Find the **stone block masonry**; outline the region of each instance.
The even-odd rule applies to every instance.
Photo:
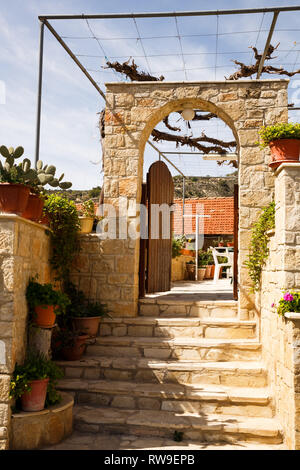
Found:
[[[259,210],[271,201],[274,191],[274,177],[268,166],[269,158],[269,151],[261,151],[257,144],[260,125],[267,125],[288,121],[287,92],[288,80],[245,80],[240,81],[204,82],[153,82],[107,83],[106,88],[107,105],[105,117],[104,162],[104,202],[112,204],[116,207],[120,198],[126,195],[131,202],[140,202],[143,171],[143,156],[146,143],[154,127],[170,113],[181,110],[183,105],[190,105],[192,108],[214,113],[230,127],[237,142],[237,151],[239,155],[239,207],[240,211],[239,232],[239,283],[240,287],[239,302],[240,318],[246,318],[255,312],[254,296],[248,294],[251,283],[244,265],[248,251],[246,240]],[[121,313],[122,305],[113,298],[108,298],[121,315],[135,315],[138,298],[137,280],[138,272],[139,244],[131,248],[122,240],[122,255],[116,255],[116,247],[121,241],[113,239],[107,246],[105,254],[107,260],[113,267],[113,273],[121,275],[118,281],[115,276],[114,295],[123,293],[126,285],[126,296],[130,299],[131,305]],[[124,280],[127,273],[132,278]]]
[[[71,274],[71,279],[78,288],[83,291],[90,300],[105,303],[111,315],[120,316],[135,316],[137,313],[137,303],[134,302],[138,294],[137,258],[135,252],[137,242],[131,239],[101,240],[97,234],[86,234],[81,236],[80,241],[81,251],[74,264],[73,270]]]
[[[273,303],[277,304],[283,294],[283,290],[300,289],[299,263],[300,255],[299,198],[300,190],[300,164],[287,163],[280,166],[275,172],[275,196],[276,208],[275,223],[276,227],[274,233],[270,238],[269,247],[269,256],[262,275],[261,298],[257,298],[257,305],[261,312],[261,339],[263,350],[263,358],[269,372],[270,387],[275,398],[276,413],[284,430],[285,439],[289,449],[300,449],[300,430],[299,425],[300,395],[299,356],[300,334],[300,321],[296,319],[288,319],[278,316],[276,309],[271,307]]]
[[[16,363],[23,361],[26,349],[27,337],[27,322],[28,314],[25,293],[29,278],[38,274],[39,282],[50,282],[51,276],[49,263],[50,247],[50,241],[45,232],[45,227],[41,225],[13,215],[0,215],[0,259],[1,267],[0,290],[0,449],[7,449],[9,445],[9,431],[11,414],[9,400],[10,379]]]

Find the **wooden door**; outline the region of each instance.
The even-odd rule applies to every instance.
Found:
[[[173,203],[174,189],[173,178],[166,164],[160,160],[152,164],[147,175],[147,191],[148,213],[148,229],[147,252],[146,287],[146,292],[148,293],[169,291],[171,288],[171,274],[172,252],[172,233],[173,229],[172,225],[173,219],[171,211],[163,213],[157,211],[158,206],[156,206],[156,217],[153,205],[153,204],[160,205],[165,204],[170,208]],[[158,238],[153,237],[154,230],[158,234]]]
[[[239,207],[238,200],[239,192],[239,188],[237,184],[235,184],[234,187],[234,249],[233,272],[233,294],[234,300],[238,300],[238,236],[239,216]]]

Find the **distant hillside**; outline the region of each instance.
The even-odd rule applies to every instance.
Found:
[[[237,174],[224,177],[187,177],[185,181],[185,198],[203,198],[228,197],[233,196],[234,190],[234,184],[237,184]],[[93,199],[96,203],[98,201],[101,189],[99,186],[90,190],[48,190],[47,193],[57,193],[61,194],[77,203],[83,202],[89,199]],[[182,176],[173,176],[175,193],[174,198],[183,198],[182,189]]]
[[[238,180],[237,174],[224,177],[187,177],[185,180],[185,197],[188,198],[228,197],[233,196],[234,192],[234,184],[237,184]],[[183,193],[182,176],[175,176],[174,178],[175,198],[183,198]]]

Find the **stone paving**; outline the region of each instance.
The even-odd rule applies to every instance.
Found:
[[[177,281],[172,283],[171,291],[168,291],[159,293],[147,294],[145,298],[148,299],[164,300],[197,301],[202,301],[207,300],[211,301],[224,300],[233,300],[233,287],[229,279],[225,278],[223,279],[219,279],[216,284],[212,280],[196,281]]]
[[[159,438],[146,438],[128,435],[97,434],[87,433],[82,433],[75,431],[71,436],[58,445],[45,447],[41,450],[154,450],[158,452],[168,450],[194,451],[209,450],[287,450],[283,444],[277,445],[263,445],[240,442],[235,444],[219,443],[207,443],[176,442],[171,440]]]

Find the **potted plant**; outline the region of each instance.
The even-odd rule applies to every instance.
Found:
[[[80,360],[85,351],[86,346],[86,342],[89,337],[86,333],[79,330],[72,330],[64,327],[56,329],[52,339],[52,350],[55,358],[61,358],[68,361]]]
[[[62,292],[54,289],[51,283],[41,284],[31,278],[29,281],[26,291],[26,297],[32,318],[33,322],[40,327],[51,328],[55,324],[56,316],[57,315],[66,313],[66,309],[70,302],[68,296]]]
[[[82,331],[90,337],[94,337],[97,335],[101,317],[108,315],[107,310],[105,305],[99,302],[92,302],[87,299],[83,291],[77,289],[73,283],[69,282],[65,287],[65,290],[71,302],[68,306],[66,311],[67,315],[71,320],[73,328],[76,330]]]
[[[198,280],[202,281],[203,280],[205,276],[208,258],[208,255],[206,251],[200,250],[198,252]]]
[[[0,148],[0,153],[5,159],[5,163],[0,162],[0,211],[7,213],[13,213],[20,216],[25,209],[27,204],[30,190],[29,186],[26,183],[26,176],[21,166],[17,166],[14,161],[23,155],[24,149],[20,146],[15,149],[11,147],[9,149],[3,145]]]
[[[218,246],[220,247],[224,247],[224,240],[222,239],[221,238],[218,242]]]
[[[285,292],[283,296],[279,301],[277,308],[277,312],[280,316],[284,316],[286,312],[295,312],[300,313],[300,292],[290,291],[291,292]],[[276,307],[274,302],[271,306],[271,308]]]
[[[95,217],[95,206],[94,202],[90,199],[91,200],[84,201],[79,212],[79,218],[81,229],[81,233],[91,233],[92,230]]]
[[[195,274],[196,266],[195,261],[191,260],[187,262],[186,263],[186,268],[189,280],[195,280]]]
[[[64,174],[62,174],[59,178],[55,178],[56,168],[54,165],[45,165],[45,167],[40,159],[37,163],[36,168],[31,169],[31,161],[25,158],[21,166],[25,172],[32,171],[32,177],[30,183],[30,192],[27,205],[25,210],[22,214],[22,217],[29,219],[36,222],[39,222],[42,216],[45,196],[44,191],[44,186],[49,185],[52,187],[59,187],[62,189],[68,189],[72,186],[72,182],[63,182]]]
[[[40,353],[31,351],[26,356],[23,366],[16,364],[10,385],[10,398],[16,399],[16,403],[20,403],[22,411],[33,412],[43,410],[45,406],[52,405],[59,402],[61,397],[55,389],[57,380],[63,377],[63,372],[55,363]]]
[[[271,153],[271,163],[268,165],[272,168],[277,168],[281,163],[288,162],[295,162],[299,163],[300,147],[300,123],[279,123],[269,126],[264,126],[259,130],[260,140],[260,148],[264,149],[269,146]]]
[[[210,250],[208,250],[207,253],[207,265],[206,270],[205,277],[209,279],[213,278],[214,270],[214,261],[213,256]]]
[[[230,242],[227,242],[227,247],[233,247],[234,245],[234,241]]]

